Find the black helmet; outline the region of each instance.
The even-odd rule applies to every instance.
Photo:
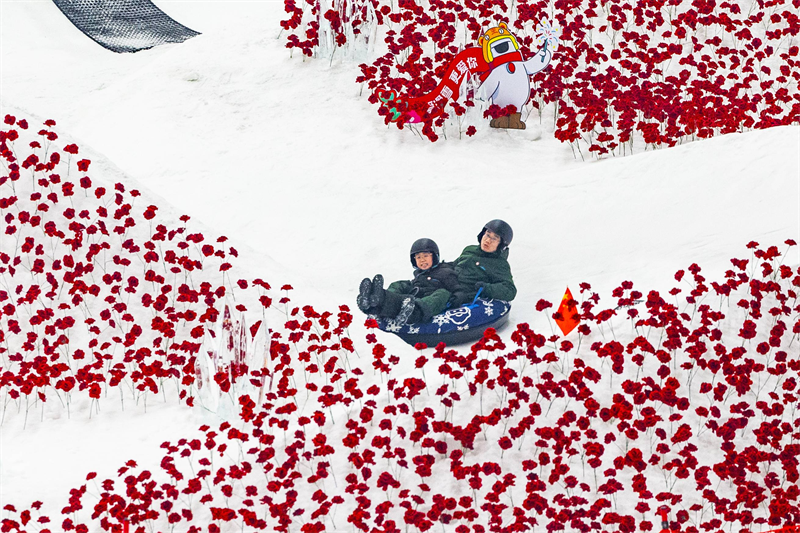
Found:
[[[415,241],[412,245],[410,252],[410,258],[413,267],[417,267],[414,257],[415,253],[428,252],[433,255],[433,267],[439,264],[439,249],[437,245],[433,240],[426,238],[422,238]]]
[[[490,230],[501,238],[501,242],[497,249],[501,250],[507,248],[510,244],[513,238],[513,231],[509,224],[502,220],[498,219],[494,219],[485,224],[478,236],[478,242],[480,243],[483,236],[487,229]]]

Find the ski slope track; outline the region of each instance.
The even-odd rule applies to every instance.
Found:
[[[46,118],[57,121],[58,149],[73,141],[92,162],[90,176],[111,190],[116,182],[142,192],[136,208],[157,205],[160,220],[177,225],[181,215],[190,215],[192,230],[211,236],[225,235],[239,251],[237,271],[245,279],[262,278],[277,288],[291,283],[292,305],[312,304],[321,312],[345,304],[354,309],[359,280],[381,272],[388,280],[409,278],[408,247],[419,236],[435,239],[446,261],[455,258],[491,218],[508,220],[515,234],[509,259],[519,293],[502,339],[507,345],[517,323],[524,322],[547,336],[554,326],[536,306],[543,299],[557,304],[568,285],[575,294],[585,281],[613,307],[609,293],[626,279],[640,289],[666,291],[676,285],[675,272],[697,262],[709,279],[721,279],[750,240],[785,251],[784,240],[800,241],[800,126],[788,126],[728,135],[620,158],[584,162],[552,137],[552,124],[531,115],[526,131],[507,132],[480,128],[475,136],[460,138],[457,130],[437,144],[385,125],[353,81],[359,60],[334,56],[332,60],[291,58],[279,36],[282,2],[156,2],[167,15],[202,33],[182,44],[168,44],[133,54],[115,54],[92,43],[67,22],[52,3],[0,1],[0,113],[28,119],[35,131]],[[86,398],[75,404],[69,417],[53,400],[26,421],[23,411],[9,407],[0,432],[0,504],[23,508],[41,499],[59,531],[70,489],[83,485],[88,472],[111,478],[128,459],[156,471],[162,456],[161,443],[195,435],[199,425],[236,419],[241,406],[220,401],[217,410],[189,409],[164,393],[164,401],[119,407],[117,397],[104,399],[98,412]],[[392,376],[372,375],[369,331],[357,310],[349,333],[356,345],[367,386],[418,375],[413,362],[421,353],[390,335],[378,333],[378,342],[403,359]],[[343,442],[344,421],[359,414],[337,406],[337,427],[328,427],[330,442]],[[479,460],[503,462],[498,447],[478,445]],[[796,271],[800,262],[797,246],[780,261]],[[343,511],[328,530],[352,531]],[[467,395],[459,410],[478,412],[477,400]],[[608,399],[620,386],[614,380],[602,382]],[[332,470],[345,471],[347,456],[337,458]],[[345,483],[340,477],[338,489],[328,480],[328,493],[341,492]],[[434,390],[435,367],[428,366],[432,399]],[[283,319],[279,312],[269,327],[279,328]],[[378,502],[384,494],[376,490],[370,494]],[[796,358],[797,340],[788,353]],[[658,523],[653,507],[648,520]]]

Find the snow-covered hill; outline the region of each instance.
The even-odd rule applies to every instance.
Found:
[[[696,262],[712,275],[720,276],[750,240],[767,245],[800,238],[800,127],[784,127],[732,135],[623,158],[582,162],[569,147],[554,140],[548,123],[530,116],[526,132],[490,130],[486,124],[470,139],[448,131],[448,139],[432,144],[408,132],[386,127],[353,81],[358,63],[348,60],[319,61],[290,57],[278,35],[283,2],[158,2],[162,10],[203,34],[186,42],[126,56],[107,52],[83,36],[49,2],[1,2],[0,115],[10,112],[57,120],[59,128],[75,138],[98,165],[116,171],[167,213],[191,215],[193,220],[237,243],[245,269],[274,283],[293,283],[295,300],[331,308],[341,303],[353,304],[359,279],[381,272],[390,280],[409,276],[408,249],[412,241],[423,236],[436,239],[446,259],[454,258],[490,218],[504,218],[516,231],[509,258],[519,292],[511,321],[528,321],[539,298],[557,301],[566,287],[585,281],[603,293],[626,279],[643,288],[668,289],[675,271]],[[173,415],[166,407],[163,414],[116,414],[93,419],[47,420],[23,431],[19,417],[7,421],[2,431],[2,503],[62,496],[91,469],[113,469],[137,450],[153,450],[161,442],[197,426],[198,418],[164,421]],[[363,337],[363,327],[358,322],[352,336]],[[796,248],[788,264],[800,264]],[[62,463],[59,475],[42,479]],[[403,349],[394,338],[388,344]]]
[[[334,300],[352,299],[358,279],[380,270],[390,278],[406,276],[405,250],[419,235],[436,239],[445,257],[454,258],[489,218],[505,218],[517,231],[511,259],[521,290],[520,308],[579,280],[613,284],[621,274],[654,284],[688,260],[723,269],[730,254],[751,239],[783,238],[798,231],[800,211],[800,134],[797,127],[747,133],[621,159],[587,163],[576,161],[569,147],[552,139],[546,123],[522,132],[495,131],[485,127],[474,137],[431,144],[411,134],[386,127],[354,83],[355,61],[327,62],[291,58],[278,37],[281,2],[162,3],[165,11],[204,34],[185,43],[124,56],[107,52],[76,33],[52,5],[5,2],[3,25],[3,102],[51,119],[108,159],[143,186],[152,189],[181,210],[271,256]]]

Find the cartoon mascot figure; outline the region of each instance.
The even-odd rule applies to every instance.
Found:
[[[522,108],[530,99],[531,86],[530,77],[546,68],[551,63],[552,53],[558,48],[560,29],[554,28],[547,22],[538,23],[536,31],[536,41],[540,48],[534,57],[526,61],[523,57],[516,38],[509,30],[507,25],[501,22],[498,26],[490,28],[479,37],[479,47],[468,47],[458,53],[448,66],[442,79],[435,89],[429,93],[411,98],[400,96],[394,91],[379,90],[376,96],[386,107],[387,122],[414,123],[429,123],[441,115],[447,102],[458,99],[466,82],[476,74],[481,82],[480,89],[492,103],[503,108],[513,105],[517,111],[510,115],[493,119],[489,125],[494,128],[525,129],[525,124],[521,119]]]
[[[490,69],[488,75],[482,80],[481,89],[492,103],[503,108],[512,105],[516,107],[517,111],[508,116],[491,119],[490,126],[494,128],[525,129],[526,125],[521,119],[522,108],[530,99],[531,86],[530,77],[546,68],[550,63],[552,56],[546,41],[534,57],[525,61],[519,49],[519,45],[515,37],[508,29],[507,25],[501,22],[497,27],[492,27],[478,39],[483,51],[483,57]]]

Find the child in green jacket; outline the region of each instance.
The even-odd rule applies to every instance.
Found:
[[[497,218],[487,223],[478,235],[479,246],[471,245],[466,247],[454,263],[459,285],[450,300],[452,307],[472,302],[479,290],[481,298],[509,301],[513,300],[516,294],[516,290],[508,261],[509,252],[508,247],[513,237],[513,232],[509,224]]]
[[[456,273],[451,264],[440,262],[438,246],[432,239],[422,238],[413,243],[410,254],[411,264],[415,267],[413,280],[396,281],[389,285],[388,289],[383,288],[383,276],[379,274],[372,279],[366,278],[360,284],[357,305],[362,312],[396,320],[397,324],[414,323],[430,320],[432,316],[444,311],[447,307],[453,291],[459,286]]]

